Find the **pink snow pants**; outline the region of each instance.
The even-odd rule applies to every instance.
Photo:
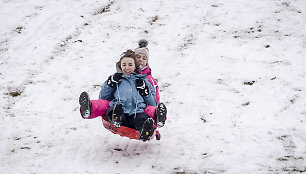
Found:
[[[109,106],[110,101],[105,100],[101,99],[97,100],[90,100],[92,104],[92,112],[89,118],[87,119],[92,119],[97,117],[99,116],[103,116],[105,115],[107,110]],[[155,106],[147,106],[145,110],[145,114],[146,112],[154,121],[155,119],[155,111],[157,107]]]

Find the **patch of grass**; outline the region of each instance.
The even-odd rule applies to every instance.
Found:
[[[302,156],[298,157],[296,157],[292,155],[288,155],[278,158],[277,159],[277,160],[282,161],[297,160],[304,160],[304,158]]]
[[[157,21],[159,18],[157,15],[155,16],[151,19],[150,24],[153,25],[156,21],[157,23]]]
[[[164,83],[163,85],[162,83],[162,88],[168,88],[170,85],[170,83]]]
[[[102,86],[103,85],[95,84],[92,86],[95,88],[101,88]]]
[[[278,137],[277,138],[277,139],[282,140],[282,141],[290,137],[290,135],[283,135]]]
[[[251,103],[249,102],[245,102],[247,103],[243,103],[242,106],[247,106]]]
[[[306,172],[306,167],[301,168],[294,166],[288,166],[290,167],[285,167],[281,169],[284,171],[290,173],[302,173]]]
[[[174,168],[174,172],[171,174],[197,174],[197,172],[192,172],[182,168],[178,167],[176,168]]]
[[[122,149],[118,148],[114,148],[115,151],[124,151]]]
[[[7,93],[4,94],[14,97],[16,97],[21,95],[23,91],[19,90],[20,89],[16,89],[11,91]]]
[[[202,116],[200,119],[205,123],[208,121]]]
[[[64,39],[66,40],[61,41],[59,44],[60,47],[65,47],[72,38],[72,37],[70,34],[69,36]]]
[[[254,84],[256,82],[254,81],[249,81],[242,83],[245,85],[250,85],[250,86]]]
[[[17,26],[19,27],[16,27],[15,31],[18,33],[22,33],[20,32],[25,28],[21,26]]]
[[[97,12],[94,13],[94,15],[99,15],[110,11],[110,9],[111,5],[115,2],[114,1],[110,1],[107,5]]]
[[[28,147],[20,147],[20,149],[30,150],[32,148]]]

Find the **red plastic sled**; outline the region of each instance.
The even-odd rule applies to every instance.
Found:
[[[118,128],[114,127],[111,123],[106,120],[105,117],[102,117],[102,121],[105,128],[115,134],[117,134],[123,137],[127,137],[131,139],[141,140],[139,139],[140,135],[140,132],[134,129],[128,127],[122,126],[121,126]],[[150,138],[153,139],[154,137],[155,134],[156,140],[160,140],[160,135],[158,130],[155,130],[153,136]]]

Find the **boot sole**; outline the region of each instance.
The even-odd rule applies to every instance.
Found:
[[[89,103],[90,101],[89,96],[87,92],[82,92],[79,98],[79,103],[81,106],[81,112],[82,117],[86,119],[86,118],[90,117],[90,103]]]
[[[145,141],[149,140],[152,135],[153,135],[154,131],[154,122],[152,118],[147,119],[144,123],[143,128],[140,133],[140,139],[144,141]]]
[[[156,119],[158,128],[159,127],[163,127],[165,123],[167,113],[167,109],[165,105],[163,103],[159,103],[158,107],[157,105],[156,114],[157,118]]]

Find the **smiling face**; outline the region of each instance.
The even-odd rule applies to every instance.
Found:
[[[139,54],[137,54],[136,57],[136,62],[139,68],[142,69],[146,66],[147,66],[148,60],[146,55],[141,53]]]
[[[134,59],[129,57],[124,57],[121,61],[121,62],[120,66],[122,71],[124,75],[131,75],[131,73],[133,73],[135,71],[136,67]]]

